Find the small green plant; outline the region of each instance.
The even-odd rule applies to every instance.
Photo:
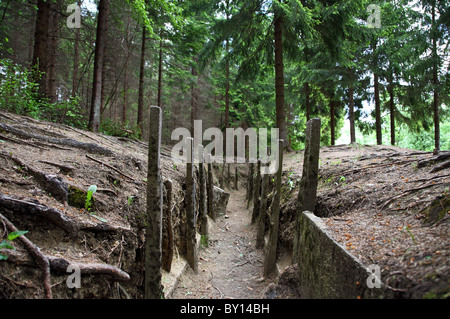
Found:
[[[92,201],[93,195],[97,190],[97,186],[95,185],[91,185],[87,191],[86,199],[85,204],[85,210],[88,212],[90,212],[92,204]]]
[[[129,196],[127,200],[128,206],[132,206],[131,205],[133,202],[135,198],[135,196]]]
[[[18,237],[28,233],[28,231],[16,231],[9,233],[6,240],[3,240],[0,244],[0,249],[16,249],[11,244],[12,241]],[[7,260],[7,256],[0,253],[0,260]]]

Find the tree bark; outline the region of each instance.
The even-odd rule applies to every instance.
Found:
[[[283,53],[283,36],[282,32],[283,24],[283,18],[279,12],[275,9],[274,22],[274,35],[275,57],[275,81],[276,103],[276,124],[279,131],[279,138],[284,140],[283,147],[289,149],[290,147],[287,136],[286,118],[285,111],[284,88],[284,76]]]
[[[350,132],[350,142],[352,143],[356,143],[355,124],[354,104],[354,88],[352,84],[349,88],[348,94],[349,102],[349,112]]]
[[[74,53],[73,67],[72,82],[72,89],[71,96],[74,97],[76,96],[77,86],[78,86],[78,82],[77,78],[78,78],[79,57],[79,52],[80,34],[80,30],[79,28],[75,28],[75,32]],[[77,2],[79,6],[81,6],[81,2],[80,0]]]
[[[377,70],[377,65],[378,61],[375,50],[376,50],[376,41],[374,41],[373,44],[374,63],[373,67],[374,77],[374,88],[375,110],[376,131],[376,135],[377,145],[381,145],[382,143],[382,136],[381,115],[381,106],[379,92],[379,76]]]
[[[126,60],[125,65],[124,74],[123,93],[123,97],[122,116],[122,123],[126,123],[127,119],[128,99],[128,60]]]
[[[46,86],[47,78],[46,73],[48,60],[47,59],[48,33],[49,23],[50,9],[50,5],[49,1],[38,0],[37,5],[38,11],[36,16],[35,29],[35,41],[34,45],[32,65],[35,69],[34,78],[35,83],[39,83],[39,90],[38,92],[39,98],[46,98]]]
[[[194,136],[194,121],[199,118],[198,117],[198,105],[197,98],[198,100],[197,94],[197,90],[195,86],[195,82],[197,79],[198,74],[194,64],[191,68],[192,81],[193,81],[191,85],[191,130],[191,136]],[[196,59],[193,60],[196,62]]]
[[[89,123],[89,129],[95,132],[98,132],[100,124],[101,104],[102,74],[102,70],[104,55],[105,40],[107,31],[107,22],[110,0],[100,0],[98,7],[98,17],[94,64],[93,81],[93,85]]]
[[[159,58],[158,77],[158,90],[157,103],[159,107],[162,107],[162,57],[163,53],[162,51],[163,41],[162,37],[163,35],[163,31],[161,27],[160,33],[160,37],[159,54]]]
[[[305,93],[306,107],[306,116],[308,122],[310,119],[310,89],[309,84],[307,81],[304,86]]]
[[[331,97],[329,105],[330,105],[330,123],[331,145],[335,145],[335,101],[332,99],[335,97]]]
[[[435,147],[435,151],[440,151],[440,126],[439,105],[438,84],[439,86],[438,73],[438,66],[437,43],[436,35],[437,30],[436,21],[436,0],[432,1],[432,48],[433,70],[433,109],[434,127]]]
[[[146,38],[146,30],[145,25],[142,29],[142,43],[141,47],[140,68],[139,82],[138,101],[138,106],[137,123],[138,129],[139,127],[141,138],[143,135],[143,126],[144,94],[144,74],[145,60]]]
[[[56,4],[52,4],[50,8],[49,19],[49,25],[50,29],[49,34],[49,38],[47,48],[47,55],[48,59],[47,68],[47,81],[46,94],[48,98],[49,102],[54,103],[57,101],[56,82],[56,58],[57,44],[58,22],[58,15]]]
[[[390,99],[389,100],[390,120],[390,139],[391,145],[395,145],[395,115],[394,94],[393,73],[392,69],[391,71],[390,69],[389,78],[388,91]]]

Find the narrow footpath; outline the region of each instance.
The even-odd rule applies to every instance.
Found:
[[[194,273],[190,268],[181,276],[172,295],[172,299],[260,299],[266,287],[272,282],[275,278],[263,279],[263,250],[255,248],[256,232],[256,225],[251,223],[251,215],[246,206],[245,190],[227,190],[230,194],[226,215],[219,216],[215,222],[209,221],[209,247],[200,249],[199,256],[198,274]]]

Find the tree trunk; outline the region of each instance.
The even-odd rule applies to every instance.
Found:
[[[197,91],[194,83],[197,78],[198,74],[196,68],[195,70],[195,66],[191,66],[191,74],[193,78],[192,81],[193,81],[191,85],[191,136],[194,136],[194,121],[198,118]],[[197,145],[194,146],[197,147]]]
[[[77,86],[78,86],[78,82],[77,78],[78,78],[79,57],[79,52],[80,34],[80,30],[79,28],[75,28],[75,32],[74,53],[73,67],[72,84],[72,91],[71,96],[74,97],[76,96]],[[81,6],[81,1],[78,1],[78,5]]]
[[[352,84],[349,88],[348,94],[349,102],[349,112],[350,132],[350,142],[352,143],[356,143],[355,124],[354,104],[354,88]]]
[[[392,70],[390,70],[389,78],[388,91],[390,99],[389,100],[390,120],[390,135],[391,145],[395,145],[395,116],[394,95],[394,90],[393,77]]]
[[[107,31],[107,22],[110,0],[100,0],[98,7],[98,19],[94,61],[93,84],[90,115],[89,120],[89,129],[94,132],[98,132],[100,124],[101,104],[102,75],[102,70],[104,55],[105,40]]]
[[[279,12],[276,9],[274,17],[274,35],[275,57],[275,81],[276,103],[276,125],[279,130],[279,138],[285,141],[283,144],[285,149],[289,149],[290,147],[287,136],[286,117],[285,113],[284,92],[284,77],[283,54],[282,30],[283,24],[283,19]]]
[[[163,31],[161,27],[160,34],[160,39],[159,54],[159,58],[158,77],[158,90],[157,103],[159,107],[162,107],[162,100],[161,102],[162,96],[162,54],[163,54],[162,50],[163,42],[162,35],[163,37]]]
[[[439,83],[438,76],[438,66],[437,43],[436,35],[437,30],[436,21],[436,0],[432,1],[432,42],[433,76],[433,107],[434,127],[435,147],[435,151],[440,151],[440,127],[439,104],[438,87]]]
[[[377,145],[381,145],[382,143],[382,138],[381,117],[381,109],[379,93],[379,78],[377,73],[374,73],[374,85],[375,103],[375,107],[376,127],[376,135]]]
[[[57,101],[56,82],[56,58],[57,44],[58,22],[58,14],[55,7],[57,5],[51,5],[51,10],[49,16],[49,27],[51,27],[49,34],[49,38],[47,48],[47,55],[48,59],[47,68],[47,83],[46,92],[49,102],[54,103]]]
[[[34,45],[32,65],[36,71],[34,74],[34,81],[39,84],[39,98],[46,98],[46,82],[47,77],[45,73],[47,68],[47,63],[48,29],[49,25],[50,5],[49,1],[38,0],[37,5],[38,10],[36,18],[35,27],[35,41]]]
[[[376,40],[373,44],[374,64],[374,88],[375,110],[376,131],[376,135],[377,145],[381,145],[382,143],[382,136],[381,115],[381,108],[379,92],[379,77],[377,71],[377,57],[375,52],[376,48]]]
[[[141,137],[143,137],[143,131],[144,133],[143,126],[144,94],[144,75],[145,59],[145,55],[146,33],[146,29],[144,26],[142,29],[142,42],[141,49],[140,70],[139,81],[138,102],[138,106],[137,123],[138,129],[139,127]]]
[[[123,92],[123,97],[122,116],[122,123],[126,123],[127,119],[128,98],[128,58],[125,63],[124,75]]]
[[[305,93],[306,105],[306,116],[308,122],[310,119],[310,89],[309,84],[307,81],[304,86]]]
[[[330,123],[331,145],[335,145],[335,106],[336,102],[333,100],[334,96],[330,96],[330,104],[329,102],[330,110]]]

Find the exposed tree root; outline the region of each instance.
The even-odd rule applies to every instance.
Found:
[[[77,221],[70,218],[60,211],[56,209],[48,207],[37,202],[32,202],[27,200],[15,199],[0,193],[0,207],[13,211],[18,211],[25,214],[33,214],[45,218],[66,231],[71,238],[76,238],[80,230],[108,232],[125,231],[130,231],[130,229],[119,226],[115,226],[105,223],[97,223],[85,220],[81,221]]]
[[[50,270],[62,273],[67,273],[67,268],[71,265],[80,268],[80,275],[93,275],[97,274],[104,275],[110,275],[113,281],[122,282],[128,281],[130,278],[129,274],[117,267],[108,264],[94,263],[80,263],[72,262],[64,258],[46,255],[41,255],[48,260],[49,264]],[[11,250],[2,250],[2,254],[8,255],[8,260],[14,263],[19,265],[36,266],[35,262],[22,253],[17,251]]]
[[[68,186],[59,176],[47,174],[46,173],[34,168],[30,165],[19,158],[11,154],[5,152],[1,152],[0,155],[10,159],[14,161],[18,165],[26,169],[27,173],[33,177],[40,186],[54,197],[59,200],[65,204],[67,204],[68,198]]]
[[[59,138],[44,136],[45,135],[32,134],[25,131],[9,125],[0,122],[0,130],[13,134],[26,139],[35,139],[53,144],[61,145],[66,146],[73,147],[84,150],[90,153],[95,153],[105,155],[111,155],[114,153],[110,150],[102,147],[96,144],[90,143],[85,143],[81,142],[68,138]]]
[[[43,255],[38,247],[35,245],[23,235],[18,237],[18,240],[23,244],[25,248],[32,257],[43,273],[43,283],[45,294],[47,299],[52,299],[52,292],[50,284],[50,266],[48,258]],[[19,230],[6,218],[0,213],[0,218],[6,226],[10,232],[14,232]]]
[[[49,161],[41,160],[39,161],[42,163],[43,163],[58,167],[61,171],[63,174],[67,174],[72,173],[75,169],[73,166],[65,165],[58,163],[54,163]]]

